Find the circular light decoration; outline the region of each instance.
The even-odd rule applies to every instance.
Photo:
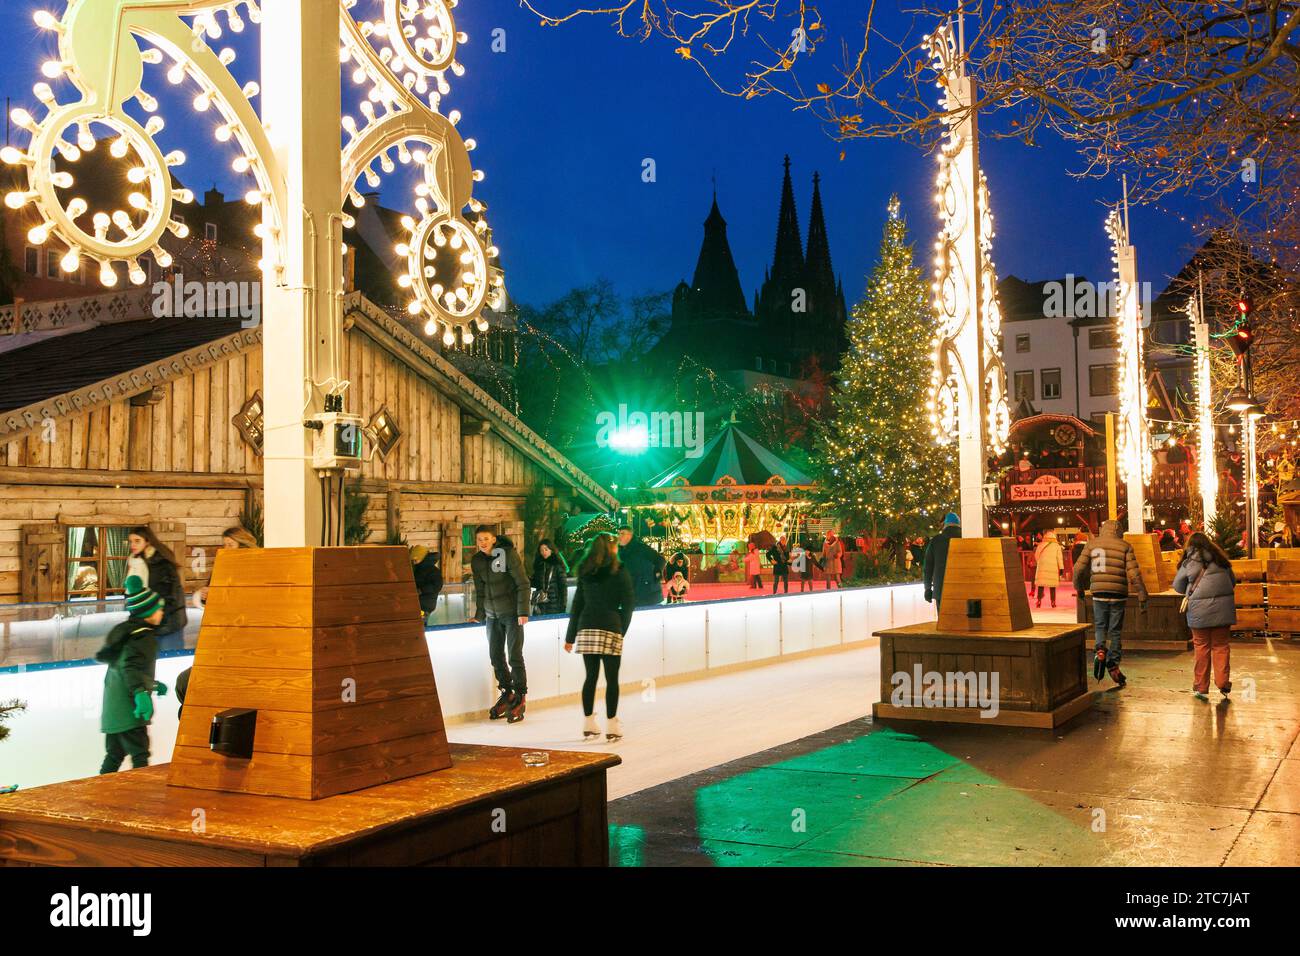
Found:
[[[473,185],[485,177],[473,167],[469,155],[477,143],[462,138],[456,128],[461,118],[459,111],[439,112],[441,96],[450,91],[445,73],[463,74],[455,52],[468,38],[457,31],[450,5],[442,0],[382,0],[382,16],[371,20],[343,17],[340,57],[352,80],[366,92],[357,107],[361,120],[346,115],[341,123],[348,139],[343,155],[343,183],[354,207],[366,203],[356,184],[363,178],[372,191],[401,164],[418,169],[413,215],[402,217],[403,235],[395,251],[406,262],[406,273],[398,282],[410,295],[406,308],[411,317],[421,319],[425,334],[440,337],[445,346],[472,344],[475,330],[487,331],[484,310],[502,311],[506,304],[504,280],[486,216],[486,205],[473,197]],[[349,9],[356,10],[357,2],[343,0]]]
[[[193,193],[174,185],[171,171],[185,164],[185,154],[178,149],[165,153],[155,140],[165,127],[157,99],[145,89],[145,65],[160,66],[171,60],[165,76],[172,85],[189,81],[197,86],[194,109],[219,115],[216,140],[233,143],[242,151],[237,171],[251,173],[257,185],[249,194],[268,201],[270,227],[277,230],[283,197],[264,157],[272,156],[259,119],[249,100],[258,91],[254,82],[241,87],[227,69],[236,57],[230,48],[214,53],[203,38],[221,36],[216,13],[224,13],[232,30],[242,29],[239,7],[246,6],[251,21],[260,23],[260,11],[253,0],[209,4],[112,0],[71,0],[61,20],[45,10],[35,13],[37,27],[58,33],[59,57],[45,64],[41,71],[48,80],[67,80],[81,96],[76,102],[62,103],[48,82],[39,82],[32,91],[47,111],[40,121],[25,109],[13,109],[10,119],[32,138],[26,151],[10,146],[2,155],[7,163],[26,167],[29,188],[6,195],[6,203],[15,210],[33,204],[41,220],[27,234],[35,246],[52,241],[66,247],[59,260],[64,272],[78,271],[86,258],[97,263],[101,283],[111,287],[119,282],[119,265],[134,285],[148,281],[139,257],[150,254],[163,269],[171,265],[173,257],[160,243],[168,231],[182,240],[190,234],[187,225],[172,216],[175,203],[193,203]],[[78,193],[77,181],[84,155],[98,149],[108,152],[109,158],[94,160],[97,173],[116,163],[125,174],[126,187],[102,209]],[[149,116],[143,125],[125,109],[132,99]],[[178,13],[193,17],[188,24]]]

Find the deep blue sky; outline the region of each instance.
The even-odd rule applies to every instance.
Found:
[[[694,65],[675,57],[670,43],[656,38],[644,43],[619,37],[605,22],[587,17],[556,28],[543,28],[512,0],[463,0],[457,22],[471,37],[461,56],[468,70],[445,103],[462,109],[461,133],[479,142],[474,159],[488,174],[476,193],[486,201],[515,299],[540,304],[578,285],[607,276],[624,295],[669,289],[693,271],[716,170],[719,199],[747,297],[752,296],[772,255],[783,154],[791,154],[801,226],[806,233],[812,173],[820,170],[832,252],[850,301],[857,299],[876,254],[888,196],[897,190],[920,252],[927,253],[935,222],[931,198],[935,161],[911,146],[896,141],[833,141],[815,118],[773,98],[743,101],[718,94]],[[1109,279],[1110,266],[1101,203],[1117,196],[1119,183],[1072,179],[1067,173],[1081,164],[1069,147],[1055,142],[1036,148],[986,137],[982,150],[998,223],[994,251],[999,274],[1039,280],[1068,272]],[[0,39],[0,93],[30,107],[40,64],[54,48],[51,38],[31,25],[30,12],[40,6],[61,11],[61,1],[5,0],[16,28]],[[1131,214],[1143,277],[1159,288],[1182,264],[1193,240],[1189,227],[1167,212],[1147,208]],[[190,159],[180,176],[199,193],[215,182],[229,192],[242,192],[223,152],[215,159],[189,144]],[[846,25],[856,29],[858,4],[832,0],[822,7],[831,36]],[[164,103],[166,148],[187,147],[181,111]],[[640,178],[645,157],[657,161],[657,183],[646,184]],[[490,51],[491,30],[506,29],[506,53]],[[385,193],[386,203],[403,205],[402,194]],[[560,11],[573,0],[545,0]]]

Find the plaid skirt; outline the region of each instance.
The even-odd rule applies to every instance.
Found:
[[[575,651],[580,654],[591,654],[621,656],[623,641],[623,635],[609,631],[597,629],[582,629],[577,632]]]

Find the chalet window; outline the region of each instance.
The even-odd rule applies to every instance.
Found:
[[[1031,351],[1030,339],[1030,335],[1025,333],[1015,335],[1015,345],[1017,353],[1027,353]]]
[[[61,277],[60,258],[58,255],[50,254],[47,249],[46,260],[46,278],[57,279]]]
[[[386,406],[373,416],[365,430],[382,459],[386,459],[388,455],[400,440],[402,433]]]
[[[1034,370],[1015,372],[1013,380],[1014,400],[1019,401],[1025,399],[1033,401],[1035,397],[1034,392]]]
[[[1059,399],[1061,395],[1061,368],[1052,368],[1042,370],[1041,375],[1042,399]]]
[[[1117,394],[1117,366],[1113,364],[1104,364],[1102,365],[1090,365],[1089,370],[1089,392],[1091,396],[1103,396]]]
[[[66,594],[68,600],[100,600],[123,593],[129,550],[127,540],[129,527],[88,526],[67,528]]]
[[[30,275],[40,277],[40,250],[31,246],[26,246],[24,256],[24,271]]]
[[[256,391],[244,404],[239,413],[232,418],[232,422],[239,432],[244,441],[251,445],[259,456],[263,453],[264,425],[264,415],[262,397],[260,391]]]
[[[205,224],[205,237],[207,240],[215,242],[218,238],[218,226],[214,223],[209,222]]]
[[[1089,329],[1088,337],[1090,350],[1101,350],[1117,348],[1118,344],[1115,330],[1109,326]],[[1094,392],[1093,394],[1103,394]]]

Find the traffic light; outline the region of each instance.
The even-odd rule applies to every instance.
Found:
[[[1239,317],[1238,326],[1234,332],[1228,336],[1228,343],[1236,356],[1241,357],[1245,356],[1253,342],[1254,334],[1249,322],[1253,308],[1253,300],[1248,294],[1242,293],[1235,302],[1236,309]]]

